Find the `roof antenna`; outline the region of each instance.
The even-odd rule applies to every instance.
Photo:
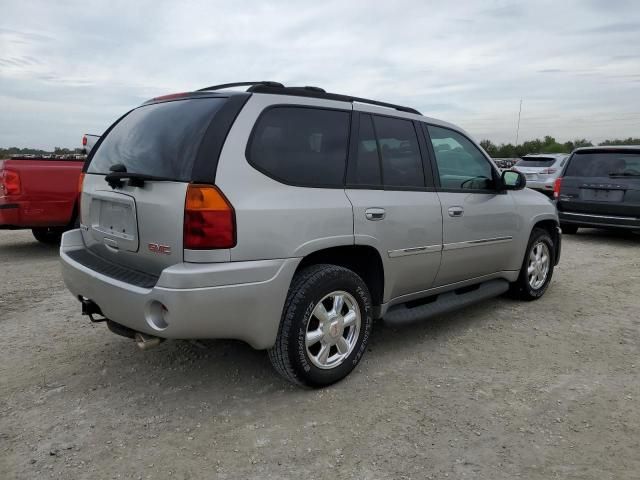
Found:
[[[518,144],[519,134],[520,123],[522,107],[522,97],[520,100],[519,112],[518,116],[517,129],[516,135],[515,146],[519,145]]]

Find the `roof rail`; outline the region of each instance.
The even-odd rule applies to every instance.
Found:
[[[312,86],[299,86],[285,87],[282,83],[271,81],[258,81],[256,82],[239,82],[216,85],[199,89],[198,91],[209,91],[235,87],[249,87],[246,92],[299,96],[348,102],[351,103],[356,102],[379,106],[413,114],[422,115],[418,110],[409,107],[357,97],[331,93],[327,93],[323,88]]]
[[[207,87],[196,90],[197,91],[205,91],[218,90],[227,88],[248,86],[263,85],[267,86],[274,87],[284,88],[284,85],[278,82],[270,81],[257,81],[255,82],[238,82],[222,84]]]
[[[364,98],[331,93],[327,93],[322,89],[318,87],[311,87],[307,86],[301,87],[285,87],[280,84],[274,85],[267,84],[267,82],[259,82],[247,89],[248,92],[300,96],[348,102],[352,103],[356,102],[379,106],[393,109],[404,112],[420,115],[423,115],[417,110],[412,108],[389,103],[372,100]]]

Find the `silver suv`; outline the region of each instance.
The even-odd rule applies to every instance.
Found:
[[[523,174],[509,170],[501,174],[484,151],[460,127],[424,116],[411,108],[325,92],[317,87],[286,87],[273,81],[216,86],[188,93],[155,98],[125,114],[106,131],[88,157],[81,191],[81,228],[64,234],[61,247],[63,276],[69,290],[81,301],[82,311],[94,321],[106,321],[111,331],[134,339],[142,349],[166,339],[222,338],[243,340],[257,349],[267,349],[275,369],[292,382],[315,387],[331,384],[346,376],[358,363],[367,348],[375,318],[402,325],[508,292],[527,301],[543,296],[561,254],[557,212],[547,197],[526,188]],[[250,87],[241,91],[230,90],[231,86]]]

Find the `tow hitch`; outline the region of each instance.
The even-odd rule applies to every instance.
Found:
[[[82,314],[88,316],[93,323],[107,322],[107,326],[111,332],[125,337],[134,339],[137,346],[142,350],[148,350],[161,344],[165,338],[160,338],[155,336],[136,331],[112,321],[105,317],[98,305],[90,299],[80,296],[79,299],[82,306]]]
[[[103,314],[99,306],[91,300],[84,297],[80,297],[82,308],[82,315],[88,316],[93,323],[98,323],[106,321],[107,319]],[[95,318],[94,315],[99,315],[99,318]]]

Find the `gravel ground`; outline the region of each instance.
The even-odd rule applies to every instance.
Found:
[[[271,371],[267,355],[238,342],[167,342],[149,352],[140,352],[131,341],[109,333],[104,325],[92,325],[80,316],[78,303],[65,291],[60,277],[56,249],[37,244],[28,232],[0,232],[0,479],[206,478],[233,479],[293,478],[420,479],[428,478],[537,479],[640,479],[640,286],[640,237],[585,230],[564,239],[563,259],[543,300],[526,304],[500,298],[408,328],[394,329],[377,324],[370,349],[357,369],[345,381],[325,390],[311,391],[291,387]]]

